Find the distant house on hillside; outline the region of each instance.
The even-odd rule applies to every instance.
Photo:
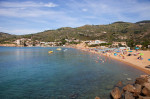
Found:
[[[127,46],[126,42],[113,42],[112,46],[117,46],[122,45],[123,46]]]
[[[104,31],[102,32],[105,34],[108,32]]]
[[[19,39],[14,42],[15,43],[18,45],[21,45],[21,40]]]
[[[92,45],[96,44],[107,43],[106,41],[98,40],[93,40],[89,41],[84,41],[88,43],[88,45]]]

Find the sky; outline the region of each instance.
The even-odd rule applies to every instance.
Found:
[[[57,29],[63,27],[77,27],[89,24],[90,25],[98,25],[109,24],[117,21],[134,22],[145,20],[150,20],[150,0],[0,0],[0,32],[2,32],[19,35],[35,33],[40,32],[47,30],[52,30]]]

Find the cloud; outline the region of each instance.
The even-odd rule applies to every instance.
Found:
[[[59,6],[53,3],[47,3],[49,4],[44,4],[45,7],[54,7]]]
[[[86,10],[85,8],[81,10],[85,12],[89,10],[87,9]]]
[[[58,5],[51,2],[47,3],[43,3],[41,2],[39,3],[30,1],[22,2],[9,2],[3,1],[1,2],[0,3],[0,7],[14,8],[21,8],[34,7],[54,7],[58,6]]]
[[[83,0],[82,2],[74,1],[72,2],[74,3],[68,3],[67,5],[69,6],[70,10],[73,10],[74,12],[75,13],[79,13],[79,9],[83,9],[84,8],[88,9],[88,14],[84,14],[83,12],[82,17],[84,16],[87,17],[87,16],[90,17],[99,17],[99,19],[102,18],[109,18],[107,17],[112,18],[108,20],[112,20],[128,20],[132,21],[136,19],[136,20],[139,19],[144,18],[142,17],[149,18],[150,14],[149,12],[150,10],[150,2],[140,1],[139,3],[139,0],[121,0],[123,1],[115,0],[91,0],[93,1],[89,0]],[[80,14],[76,14],[78,15]]]
[[[40,27],[52,28],[54,29],[66,26],[73,27],[77,27],[86,24],[106,24],[114,22],[119,20],[120,21],[136,22],[136,21],[148,19],[150,18],[150,12],[149,14],[150,8],[150,2],[143,0],[145,1],[133,0],[104,0],[81,0],[83,1],[75,0],[70,0],[64,1],[58,0],[59,5],[54,3],[50,2],[47,3],[43,1],[41,2],[30,1],[22,2],[11,2],[7,1],[3,0],[5,1],[0,1],[0,18],[1,16],[0,23],[4,22],[5,24],[4,25],[6,26],[0,25],[3,27],[13,27],[12,24],[15,24],[16,26],[20,26],[21,30],[14,29],[17,27],[10,29],[11,31],[6,30],[11,33],[30,33],[27,31],[40,31],[45,30]],[[32,27],[32,29],[25,29],[30,26],[29,25],[29,24],[33,24],[29,27]],[[10,23],[12,22],[9,20],[14,20],[14,22]],[[5,22],[1,19],[5,19]],[[41,28],[41,29],[35,29],[37,28]]]
[[[35,9],[24,9],[14,8],[10,8],[4,9],[6,8],[0,8],[0,14],[1,16],[16,17],[38,17],[50,15],[54,15],[58,13],[59,13],[61,12],[56,12],[51,10],[47,10]]]

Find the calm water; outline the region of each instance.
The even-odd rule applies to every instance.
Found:
[[[77,96],[77,99],[94,99],[95,96],[99,96],[103,99],[109,99],[110,90],[112,90],[115,84],[120,80],[125,84],[134,82],[134,78],[144,73],[120,62],[111,59],[107,59],[103,64],[100,59],[105,60],[105,58],[99,56],[99,60],[98,59],[97,59],[98,55],[93,54],[74,49],[68,48],[62,48],[62,51],[56,51],[57,48],[26,48],[0,47],[0,99],[71,99],[72,94]],[[52,54],[48,54],[49,49],[55,52]],[[126,78],[132,78],[132,81],[127,81]],[[67,51],[63,51],[64,49],[68,49]],[[98,63],[94,61],[97,60]]]

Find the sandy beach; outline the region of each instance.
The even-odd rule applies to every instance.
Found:
[[[125,63],[130,65],[131,66],[132,66],[137,69],[141,70],[148,74],[150,74],[150,68],[146,68],[144,67],[150,65],[150,61],[147,60],[150,58],[150,51],[138,51],[138,53],[142,53],[145,55],[142,55],[143,60],[142,58],[142,60],[136,59],[140,56],[139,55],[135,56],[131,55],[133,56],[127,56],[126,54],[124,59],[122,59],[122,58],[118,56],[110,55],[110,57],[118,60]],[[131,53],[137,52],[135,50],[131,50],[134,51]]]
[[[86,51],[97,54],[107,56],[105,57],[109,57],[115,59],[124,63],[128,64],[128,65],[140,70],[148,74],[150,74],[150,68],[146,68],[144,67],[150,65],[150,61],[147,59],[150,59],[150,51],[144,51],[140,50],[138,51],[132,50],[132,52],[127,52],[123,57],[123,59],[121,55],[119,55],[119,52],[117,56],[114,55],[115,52],[107,53],[100,53],[93,50],[91,50],[93,51],[89,50],[89,47],[85,47],[85,45],[83,44],[79,44],[75,46],[71,46],[73,47],[81,50]],[[142,57],[141,61],[140,59],[136,59],[140,56]],[[141,53],[144,55],[139,55],[139,53]],[[128,56],[128,54],[133,54],[130,56]],[[134,54],[136,55],[133,55]]]

